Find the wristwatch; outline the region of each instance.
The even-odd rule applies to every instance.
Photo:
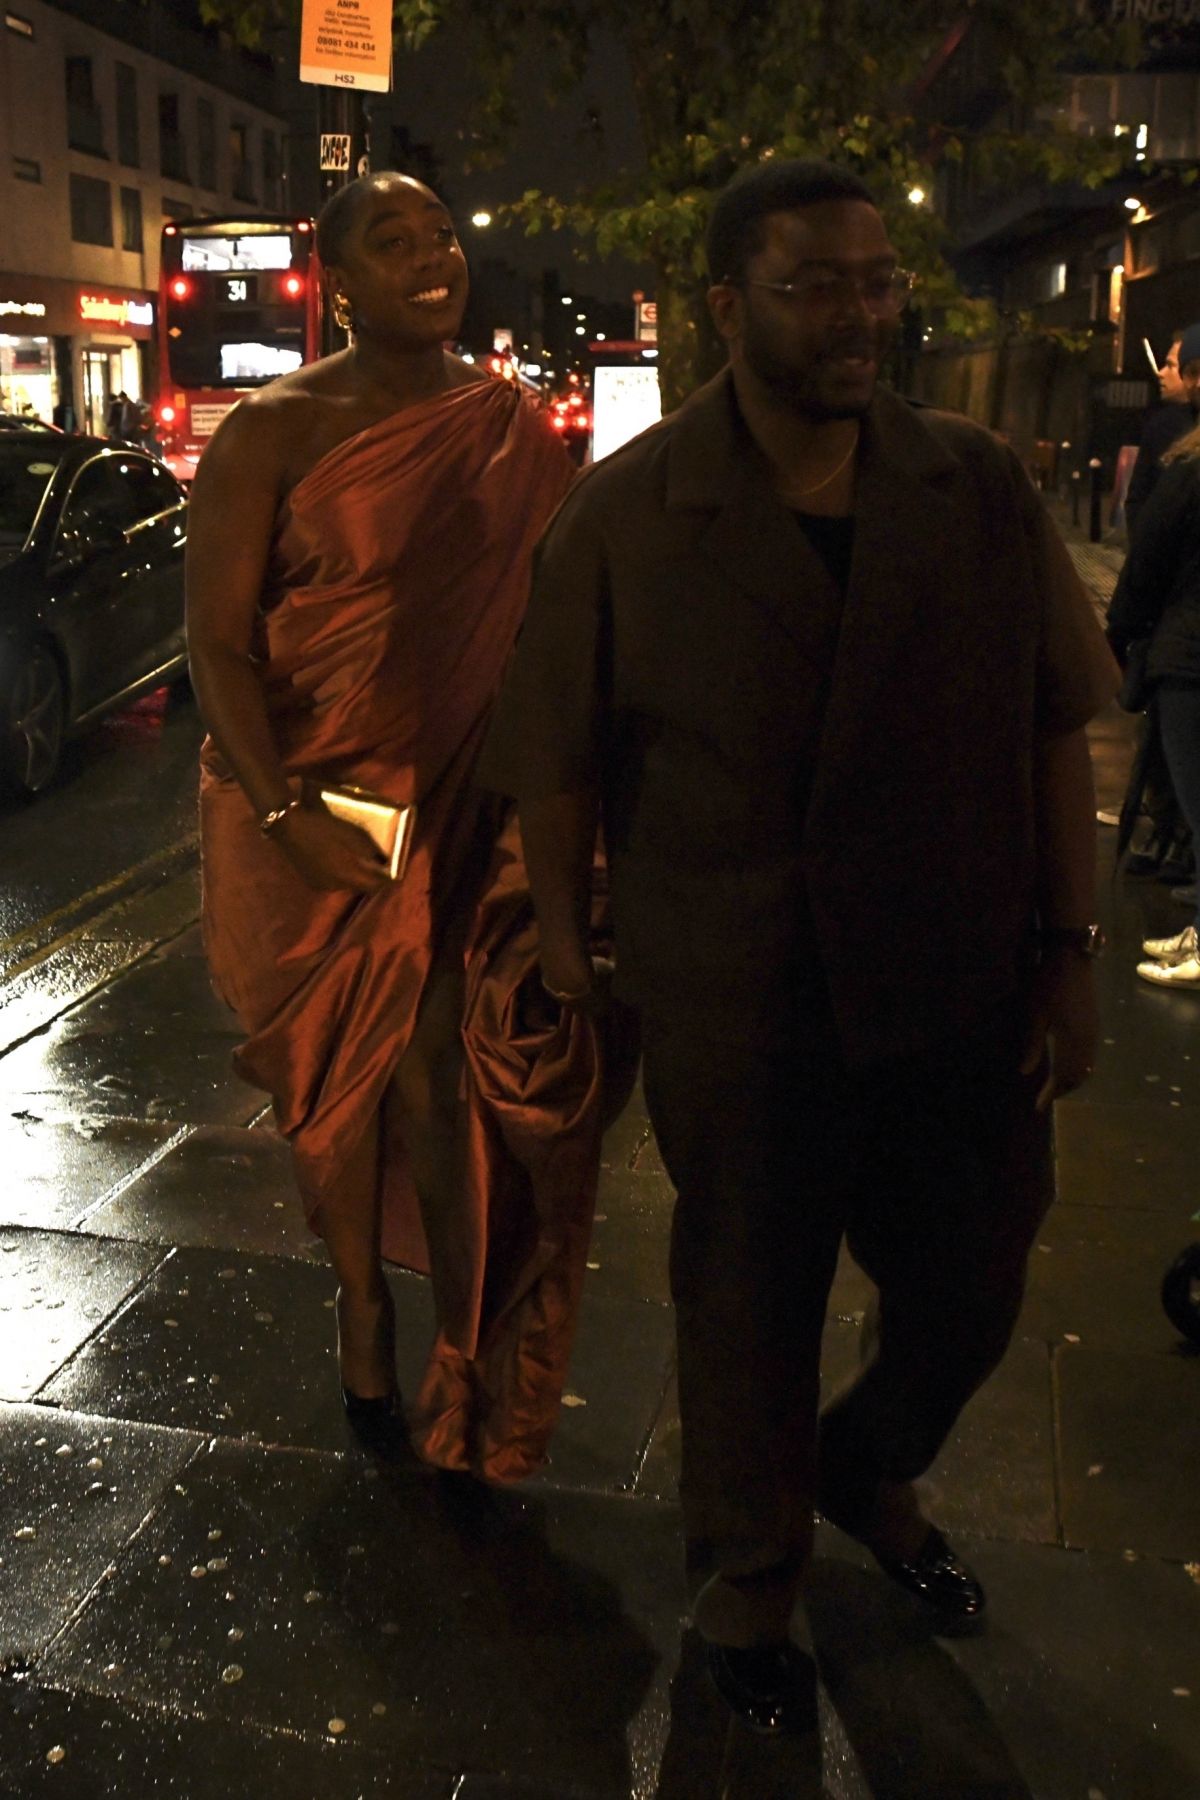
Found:
[[[1090,959],[1095,959],[1101,955],[1106,946],[1106,938],[1102,928],[1097,922],[1083,926],[1042,926],[1037,933],[1040,946],[1045,949],[1069,948]]]

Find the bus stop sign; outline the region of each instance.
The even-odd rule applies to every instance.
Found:
[[[320,171],[349,172],[351,149],[351,134],[333,133],[321,133],[320,138]]]

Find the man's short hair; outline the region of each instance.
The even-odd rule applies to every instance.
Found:
[[[790,211],[830,200],[854,200],[877,204],[867,186],[852,172],[828,161],[768,159],[740,172],[720,191],[710,216],[706,244],[710,280],[716,283],[743,278],[748,262],[765,244],[765,218],[777,212]]]

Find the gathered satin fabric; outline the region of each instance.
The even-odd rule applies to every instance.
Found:
[[[210,739],[202,750],[201,799],[205,941],[215,984],[249,1034],[234,1056],[238,1073],[273,1096],[277,1126],[290,1143],[309,1221],[319,1230],[323,1199],[379,1110],[385,1256],[434,1276],[439,1332],[413,1414],[414,1443],[430,1462],[516,1480],[541,1463],[558,1408],[583,1276],[597,1175],[602,1093],[597,1038],[590,1021],[566,1015],[530,1028],[520,996],[536,969],[536,933],[517,831],[471,783],[478,750],[526,605],[532,549],[573,473],[542,417],[506,383],[484,382],[453,390],[368,428],[327,454],[291,492],[278,521],[254,646],[275,741],[289,778],[353,783],[419,810],[416,836],[404,882],[367,895],[312,890],[267,837]],[[402,1142],[384,1104],[389,1081],[410,1039],[430,967],[465,958],[464,1074],[459,1106],[467,1134],[464,1187],[427,1241]]]

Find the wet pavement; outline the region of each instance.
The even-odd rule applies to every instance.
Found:
[[[1058,1199],[1032,1257],[1028,1297],[1013,1347],[927,1479],[927,1505],[977,1567],[992,1595],[991,1628],[980,1638],[943,1641],[847,1538],[823,1526],[808,1604],[822,1673],[822,1745],[770,1745],[735,1730],[705,1683],[685,1615],[675,1494],[678,1434],[666,1274],[670,1190],[637,1100],[609,1135],[581,1328],[551,1465],[521,1492],[469,1500],[416,1467],[377,1466],[348,1440],[336,1393],[331,1278],[303,1223],[262,1099],[230,1075],[233,1023],[209,992],[199,951],[189,789],[195,729],[184,708],[142,761],[108,753],[112,838],[72,883],[49,855],[34,892],[35,811],[0,819],[11,946],[0,950],[0,1243],[0,1795],[355,1800],[809,1800],[1186,1800],[1200,1785],[1200,1356],[1183,1348],[1157,1302],[1164,1266],[1200,1229],[1200,998],[1145,989],[1132,975],[1141,935],[1182,922],[1164,888],[1102,879],[1106,1053],[1091,1088],[1058,1108]],[[844,1261],[825,1328],[827,1382],[851,1368],[868,1284]],[[433,1319],[425,1282],[394,1272],[401,1382],[414,1383]],[[1130,722],[1114,711],[1093,732],[1101,806],[1118,799],[1129,754]],[[56,796],[55,831],[85,820],[92,764]],[[1114,559],[1081,554],[1080,566],[1102,600]],[[167,800],[157,834],[136,823],[156,782]]]

